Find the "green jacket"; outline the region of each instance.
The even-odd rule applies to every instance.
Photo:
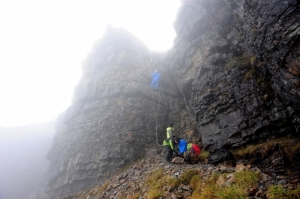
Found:
[[[175,143],[172,137],[168,138],[163,141],[163,146],[171,146],[169,147],[173,150],[175,150]]]
[[[173,127],[169,127],[166,129],[167,137],[167,138],[171,138],[173,135],[174,128]]]

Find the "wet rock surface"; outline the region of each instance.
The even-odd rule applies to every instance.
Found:
[[[177,34],[173,49],[168,55],[167,59],[168,67],[174,71],[174,76],[177,80],[177,85],[185,102],[186,108],[193,117],[195,126],[206,148],[216,149],[226,146],[236,147],[251,142],[260,142],[287,134],[299,134],[299,96],[299,58],[300,54],[299,31],[300,16],[296,1],[287,1],[281,0],[271,1],[259,1],[253,0],[249,1],[219,0],[208,1],[196,0],[183,1],[175,27]]]

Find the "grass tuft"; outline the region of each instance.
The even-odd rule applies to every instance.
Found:
[[[247,190],[240,187],[241,186],[235,185],[231,185],[233,186],[229,186],[222,189],[219,189],[216,195],[218,199],[246,199],[248,194],[247,195]]]
[[[207,160],[209,155],[210,155],[208,151],[204,151],[202,150],[198,157],[199,161],[201,162],[205,162]]]
[[[277,186],[278,185],[273,185],[269,187],[267,193],[267,198],[270,199],[289,199],[289,198],[286,191],[285,191],[281,185]]]
[[[255,172],[251,171],[243,171],[241,172],[235,173],[235,176],[234,181],[238,186],[243,188],[246,189],[251,187],[255,187],[257,186],[257,182],[259,178],[259,174]]]
[[[166,181],[166,184],[172,187],[178,187],[181,183],[179,179],[172,177],[168,177]]]
[[[209,178],[208,178],[203,181],[200,178],[200,176],[195,176],[190,180],[190,185],[193,189],[193,193],[190,199],[242,199],[246,199],[248,195],[248,190],[253,187],[257,187],[257,182],[259,178],[259,174],[251,171],[242,171],[244,172],[234,173],[234,182],[232,185],[218,186],[217,181],[221,175],[219,174],[214,174]]]
[[[157,169],[149,174],[146,180],[147,185],[148,183],[149,189],[147,196],[148,199],[157,199],[162,196],[163,196],[163,193],[161,189],[162,188],[162,184],[161,180],[166,180],[163,177],[164,168],[160,167],[162,168]]]
[[[300,156],[300,139],[298,138],[286,136],[286,137],[275,139],[261,144],[255,145],[249,145],[246,147],[242,149],[231,151],[235,159],[248,159],[253,163],[258,160],[267,158],[269,155],[280,150],[286,154],[288,158],[291,163],[295,160],[299,160]]]
[[[191,179],[195,176],[199,174],[199,172],[195,170],[189,170],[185,172],[179,177],[181,178],[179,178],[182,184],[186,184],[186,185],[190,183]]]
[[[194,175],[196,176],[193,176],[190,182],[190,186],[191,186],[193,190],[196,190],[199,186],[201,183],[201,179],[199,175]]]
[[[97,189],[96,195],[100,195],[103,191],[107,189],[107,188],[110,183],[109,179],[108,181],[105,182],[102,186]]]
[[[149,190],[149,191],[147,195],[147,199],[158,199],[163,196],[163,192],[161,190],[157,189],[153,189]]]
[[[132,198],[133,199],[139,199],[141,195],[141,193],[135,193]]]
[[[267,193],[267,198],[270,199],[299,199],[300,197],[300,187],[294,190],[285,190],[282,185],[273,185],[269,187]]]
[[[217,195],[215,194],[218,192],[219,188],[216,184],[207,184],[206,186],[201,189],[201,192],[199,189],[199,192],[195,192],[198,194],[194,195],[193,193],[192,197],[193,195],[192,199],[218,199]]]

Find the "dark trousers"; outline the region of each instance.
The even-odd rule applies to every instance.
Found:
[[[167,161],[171,162],[172,160],[173,155],[173,151],[170,146],[166,146],[166,161]]]

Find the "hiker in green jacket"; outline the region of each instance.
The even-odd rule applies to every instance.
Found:
[[[173,157],[173,152],[179,153],[177,151],[177,144],[178,144],[180,140],[181,139],[175,136],[171,136],[173,137],[168,138],[163,141],[163,146],[167,147],[166,148],[166,160],[167,162],[171,162]]]
[[[169,128],[168,126],[166,130],[167,136],[167,138],[171,138],[173,135],[174,130],[173,125],[175,123],[171,122],[169,124]]]

